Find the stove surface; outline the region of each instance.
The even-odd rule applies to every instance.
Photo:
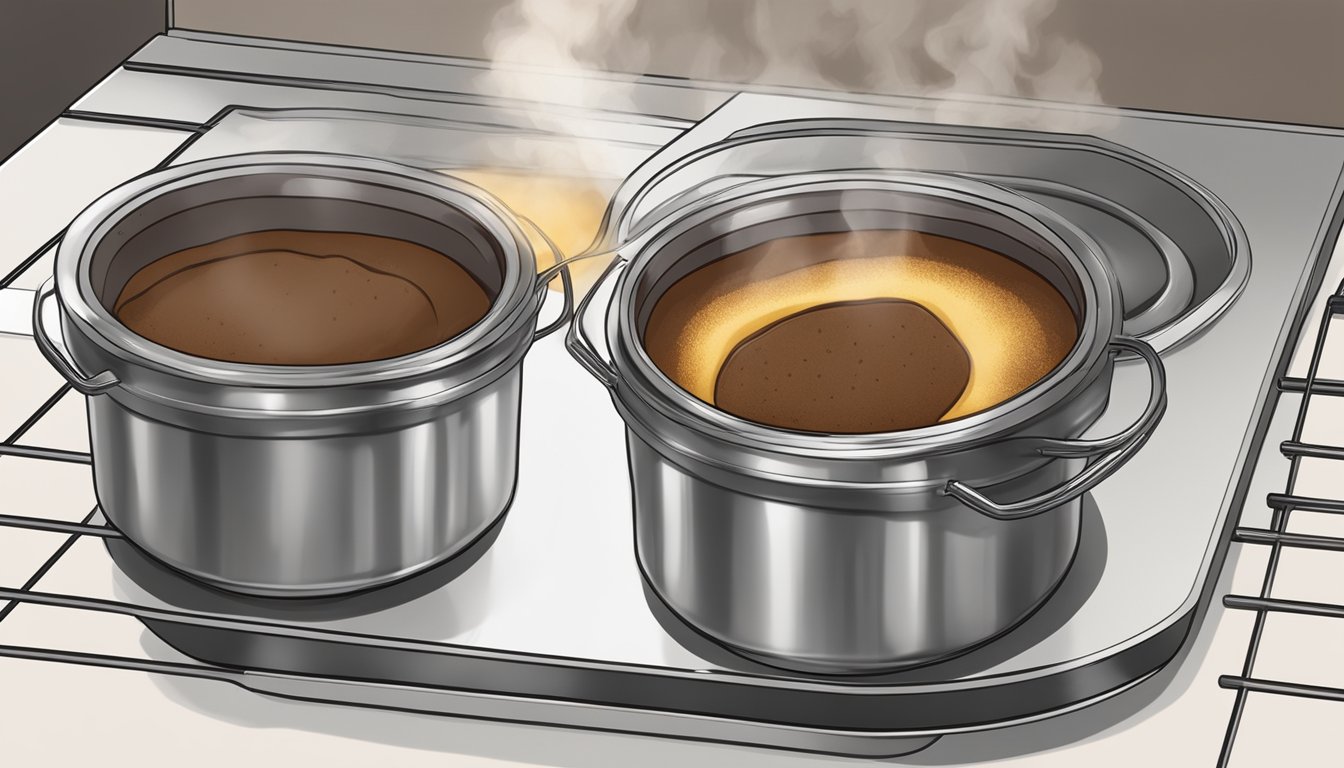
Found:
[[[1171,381],[1169,411],[1153,440],[1132,463],[1094,492],[1085,512],[1083,552],[1061,591],[1031,621],[977,653],[875,682],[911,690],[1004,683],[1115,663],[1112,694],[1131,687],[1180,689],[1180,670],[1166,662],[1207,653],[1207,639],[1188,633],[1203,620],[1228,543],[1230,523],[1242,507],[1267,428],[1273,440],[1285,427],[1268,394],[1293,355],[1295,330],[1319,290],[1335,234],[1344,140],[1335,133],[1125,112],[1107,126],[1105,138],[1178,168],[1225,201],[1245,228],[1252,255],[1251,276],[1241,297],[1197,339],[1164,354]],[[548,655],[618,667],[638,665],[713,678],[781,679],[695,642],[649,610],[633,557],[622,426],[604,394],[551,338],[535,346],[525,365],[522,479],[508,520],[494,545],[456,580],[408,603],[358,618],[316,619],[307,626],[454,643],[462,654]],[[259,615],[256,606],[203,601],[151,574],[133,580],[115,567],[95,527],[99,524],[80,453],[87,451],[80,397],[58,391],[58,381],[23,338],[3,338],[5,361],[37,373],[4,401],[13,412],[0,470],[31,504],[16,515],[66,522],[83,535],[67,540],[57,525],[37,531],[3,528],[5,552],[56,553],[38,571],[14,557],[0,560],[16,569],[3,585],[162,609],[181,608]],[[438,696],[403,689],[208,668],[198,675],[277,694],[506,719],[677,734],[656,718],[589,711],[575,715],[486,695]],[[10,602],[0,622],[0,644],[126,655],[147,662],[135,668],[162,671],[191,661],[133,623],[102,614]],[[921,114],[914,101],[877,106],[776,96],[740,96],[689,132],[665,125],[653,129],[675,154],[759,122],[802,118],[910,118]],[[129,130],[147,149],[141,171],[192,136],[198,136],[180,159],[212,153],[210,129],[114,126],[107,135]],[[1094,433],[1116,431],[1143,406],[1147,378],[1140,365],[1118,365],[1112,405]],[[50,266],[42,238],[26,247],[31,254],[4,292],[27,291]],[[1099,731],[1135,713],[1133,700],[1094,708],[1074,734]],[[980,759],[995,755],[991,732],[961,748],[923,753],[933,761]],[[164,684],[171,695],[197,711],[222,712],[210,695],[187,682]],[[1045,701],[1025,721],[1079,702]],[[704,722],[683,728],[681,735],[715,739]],[[963,730],[976,724],[949,723],[917,735]],[[90,131],[78,116],[63,119],[67,130]],[[771,741],[728,730],[725,740]],[[999,742],[1000,757],[1015,753],[1008,738]],[[326,100],[291,96],[296,107]]]

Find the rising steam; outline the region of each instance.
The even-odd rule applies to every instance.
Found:
[[[629,171],[610,168],[610,156],[602,142],[583,141],[585,110],[651,111],[658,105],[638,103],[641,92],[634,84],[640,72],[661,72],[768,87],[786,86],[923,97],[921,119],[933,122],[991,125],[1071,132],[1097,131],[1104,127],[1097,112],[1052,109],[1043,101],[1100,104],[1098,58],[1078,42],[1041,31],[1057,0],[970,0],[956,3],[877,0],[514,0],[495,16],[485,46],[491,58],[487,91],[522,104],[545,104],[526,115],[536,129],[559,139],[543,143],[512,142],[503,137],[492,151],[507,165],[574,179],[573,200],[605,200],[613,187],[593,185],[582,178],[618,180]],[[570,210],[551,216],[555,191],[525,177],[517,183],[518,199],[534,201],[534,219],[574,219]],[[905,146],[874,145],[867,159],[876,167],[897,168],[909,165]],[[1004,101],[1025,98],[1042,102]],[[584,263],[577,271],[598,266]]]
[[[490,91],[500,97],[531,103],[557,103],[582,109],[631,109],[633,90],[628,85],[592,77],[613,61],[618,39],[623,40],[620,50],[622,64],[642,63],[641,43],[628,37],[628,22],[640,0],[516,0],[496,15],[486,46],[493,65],[488,75]],[[609,175],[604,153],[585,142],[547,147],[545,156],[518,158],[537,168],[570,171],[577,167],[598,176]],[[535,109],[528,116],[538,130],[557,135],[581,137],[580,118],[565,110]],[[518,152],[515,148],[503,147],[504,152]]]
[[[1101,104],[1097,81],[1101,66],[1096,56],[1079,42],[1042,31],[1058,0],[971,0],[959,3],[901,3],[884,0],[830,0],[807,2],[752,0],[516,0],[497,15],[485,47],[492,58],[491,90],[506,98],[590,108],[632,108],[635,88],[596,73],[660,71],[704,79],[774,86],[782,85],[925,97],[930,103],[927,119],[941,122],[990,124],[1060,131],[1096,129],[1096,116],[1029,105],[1007,106],[994,99],[1015,98],[1087,104]],[[534,118],[542,130],[565,133],[567,117],[540,109]],[[535,66],[565,77],[538,78]]]
[[[1080,104],[1100,104],[1102,100],[1096,83],[1101,70],[1099,58],[1079,42],[1057,36],[1042,36],[1036,31],[1055,8],[1056,0],[973,0],[925,36],[925,47],[931,59],[950,75],[950,81],[930,94],[940,98],[934,110],[937,121],[959,123],[995,123],[1018,127],[1075,131],[1101,128],[1095,113],[1075,113],[983,103],[977,104],[949,98],[954,95],[1012,97]]]

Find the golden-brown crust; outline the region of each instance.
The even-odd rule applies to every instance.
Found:
[[[711,262],[677,281],[656,303],[644,333],[644,345],[653,362],[678,385],[705,402],[713,404],[715,382],[729,354],[743,340],[772,323],[821,304],[898,298],[921,305],[942,322],[965,348],[971,360],[970,380],[961,397],[942,417],[942,422],[988,409],[1033,385],[1062,361],[1077,341],[1077,319],[1066,300],[1047,280],[1011,258],[970,243],[908,230],[866,230],[857,232],[796,236],[771,241]]]

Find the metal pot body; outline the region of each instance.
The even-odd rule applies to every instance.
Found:
[[[1018,625],[1044,602],[1067,573],[1078,547],[1082,499],[1075,497],[1029,516],[1006,520],[988,516],[944,492],[947,480],[930,482],[928,456],[914,456],[885,464],[885,474],[918,479],[884,483],[811,483],[741,471],[720,460],[726,454],[702,453],[671,423],[648,424],[627,420],[627,445],[633,492],[637,556],[643,576],[660,599],[687,623],[720,643],[762,662],[807,672],[864,673],[933,662],[973,648]],[[975,472],[986,493],[999,500],[1025,500],[1078,476],[1083,459],[1043,459],[1024,446],[1035,442],[1019,432],[986,445],[940,454],[937,464]],[[1029,435],[1051,428],[1059,435],[1080,435],[1107,407],[1113,362],[1108,356],[1085,388],[1059,405],[1048,421],[1021,428]]]
[[[47,356],[88,398],[96,492],[105,515],[130,541],[173,568],[224,589],[267,596],[319,596],[377,587],[443,562],[472,543],[506,512],[516,482],[522,360],[533,340],[545,286],[538,282],[532,250],[503,207],[476,188],[395,164],[341,156],[266,154],[230,157],[175,167],[127,183],[91,206],[72,225],[58,255],[55,285],[39,292],[34,333]],[[451,255],[492,294],[487,315],[461,335],[433,348],[394,359],[330,366],[262,366],[208,360],[161,347],[128,331],[108,309],[121,286],[142,264],[183,247],[264,228],[339,230],[400,237]]]
[[[808,672],[861,673],[931,662],[974,647],[1017,625],[1047,598],[1069,569],[1080,537],[1081,500],[1075,499],[1023,520],[994,520],[934,490],[881,499],[835,493],[825,500],[791,501],[787,484],[747,491],[740,481],[725,485],[710,481],[708,468],[686,469],[684,456],[656,449],[630,430],[628,448],[634,500],[637,555],[642,573],[656,594],[684,621],[718,642],[765,663]],[[994,489],[997,495],[1022,497],[1064,481],[1077,467],[1061,459]],[[870,506],[886,506],[888,511],[855,511]]]
[[[331,594],[377,586],[442,563],[467,547],[506,512],[516,483],[521,366],[516,366],[487,386],[421,414],[419,420],[387,430],[299,436],[214,434],[150,418],[105,395],[88,399],[96,495],[109,520],[126,537],[162,563],[228,590],[262,595]]]
[[[1121,322],[1116,282],[1092,241],[1056,215],[1009,191],[989,184],[930,174],[854,172],[797,176],[748,183],[675,213],[635,240],[605,314],[610,363],[583,339],[584,302],[569,337],[571,352],[611,389],[614,404],[626,423],[639,565],[653,592],[689,625],[731,649],[773,665],[810,672],[874,673],[938,660],[966,651],[1014,627],[1044,601],[1063,578],[1078,548],[1082,495],[1141,448],[1166,407],[1161,362],[1149,346],[1117,336]],[[1080,340],[1057,368],[1026,391],[986,411],[921,429],[870,435],[826,435],[778,429],[737,419],[681,391],[650,362],[639,341],[653,302],[676,280],[708,261],[776,237],[858,228],[911,228],[966,240],[1012,256],[1050,280],[1075,309]],[[1144,414],[1121,433],[1099,440],[1078,439],[1107,408],[1116,354],[1139,354],[1152,371],[1152,394]]]

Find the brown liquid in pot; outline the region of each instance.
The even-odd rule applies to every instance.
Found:
[[[970,358],[955,336],[933,315],[917,304],[898,299],[819,306],[780,320],[739,344],[725,362],[716,382],[715,403],[722,410],[756,422],[805,431],[845,433],[871,433],[916,428],[935,423],[958,400],[970,379]]]
[[[762,424],[820,432],[882,432],[926,426],[984,411],[1029,388],[1060,364],[1078,340],[1078,321],[1066,299],[1048,280],[1010,257],[967,242],[909,230],[864,230],[780,238],[722,257],[681,277],[657,300],[643,333],[644,347],[653,363],[680,387],[705,402]],[[815,362],[855,341],[872,347],[862,366],[882,361],[888,372],[863,383],[858,356],[835,366]],[[789,371],[825,385],[825,403],[835,396],[835,408],[823,405],[819,387],[774,390],[778,375]],[[902,376],[899,366],[914,350],[928,374],[936,363],[938,375]],[[958,347],[970,366],[964,380],[954,361]],[[863,329],[869,321],[888,330],[884,334]],[[762,374],[767,364],[774,374],[768,384]],[[915,307],[929,316],[916,320]]]
[[[447,256],[420,245],[394,238],[345,232],[270,230],[244,234],[169,254],[140,268],[127,282],[112,309],[117,318],[133,332],[162,345],[194,356],[239,363],[282,365],[335,365],[391,358],[427,349],[449,340],[480,320],[488,310],[492,299],[471,274]]]

